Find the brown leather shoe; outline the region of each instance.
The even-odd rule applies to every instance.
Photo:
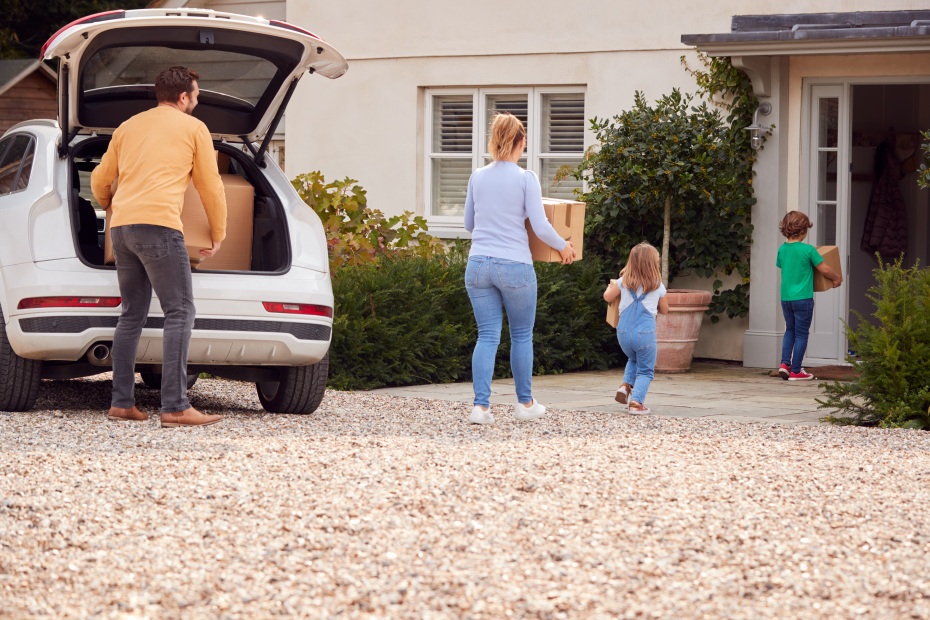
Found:
[[[211,415],[203,414],[192,407],[180,412],[166,413],[161,413],[160,418],[162,427],[176,427],[199,426],[209,425],[217,423],[221,421],[224,417],[217,415]]]
[[[108,419],[118,421],[145,421],[149,419],[148,414],[144,413],[134,406],[128,409],[124,408],[112,407],[109,410],[107,415]]]

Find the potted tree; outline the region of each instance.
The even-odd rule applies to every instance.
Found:
[[[755,202],[751,191],[752,153],[743,130],[745,115],[734,113],[727,119],[704,102],[694,107],[691,95],[684,95],[676,89],[649,105],[641,92],[636,92],[633,107],[611,118],[590,120],[600,146],[590,150],[573,175],[587,182],[582,199],[588,204],[586,250],[598,253],[620,266],[631,246],[644,239],[661,248],[663,282],[668,286],[670,276],[690,271],[704,277],[719,277],[714,283],[714,291],[669,289],[670,314],[660,317],[657,325],[659,346],[656,370],[667,372],[688,371],[704,313],[744,316],[748,309],[749,248],[751,241],[750,206]],[[732,289],[723,290],[719,276],[737,272],[742,281]]]

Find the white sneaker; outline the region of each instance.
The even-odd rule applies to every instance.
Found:
[[[489,407],[486,411],[479,406],[475,405],[469,417],[469,422],[473,424],[494,424],[494,420]]]
[[[535,420],[543,416],[546,412],[547,408],[534,400],[532,405],[529,408],[518,402],[515,406],[514,416],[518,420],[526,421]]]

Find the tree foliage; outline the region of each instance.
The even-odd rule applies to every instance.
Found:
[[[32,0],[1,0],[0,5],[0,12],[3,16],[3,22],[0,26],[0,59],[32,58],[37,59],[42,45],[60,28],[75,20],[88,15],[115,9],[134,9],[145,8],[152,0],[43,0],[39,2]]]
[[[722,283],[718,278],[712,309],[732,316],[744,316],[748,310],[749,251],[752,235],[750,210],[755,201],[751,189],[751,152],[741,127],[727,122],[719,111],[708,106],[707,102],[692,106],[693,97],[675,90],[649,105],[640,91],[635,94],[633,107],[609,119],[591,119],[591,126],[598,142],[575,172],[575,178],[587,180],[587,190],[581,197],[589,205],[585,247],[619,265],[623,263],[630,248],[643,239],[663,248],[664,278],[691,272],[703,277],[721,276],[737,272],[743,281],[735,288],[721,291]]]
[[[445,248],[440,240],[428,234],[425,218],[406,212],[396,216],[387,217],[379,210],[368,207],[366,191],[352,178],[327,183],[320,172],[315,171],[297,176],[292,182],[299,195],[320,216],[327,236],[331,265],[334,269],[344,265],[358,265],[376,261],[383,257],[403,254],[427,257],[442,254]]]

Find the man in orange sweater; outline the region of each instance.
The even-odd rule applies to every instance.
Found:
[[[101,205],[112,210],[110,231],[122,303],[112,349],[113,385],[109,419],[143,421],[149,417],[134,406],[135,362],[140,335],[147,318],[154,288],[164,313],[160,422],[163,427],[196,426],[218,423],[223,417],[203,414],[190,406],[186,390],[188,352],[195,314],[190,263],[184,240],[181,213],[185,192],[191,180],[201,197],[211,229],[212,248],[200,250],[204,258],[214,255],[226,235],[226,199],[208,126],[191,115],[198,102],[198,73],[177,65],[161,72],[154,81],[157,106],[132,117],[115,129],[109,147],[91,177],[92,192]],[[118,191],[111,193],[112,182],[118,178]]]

